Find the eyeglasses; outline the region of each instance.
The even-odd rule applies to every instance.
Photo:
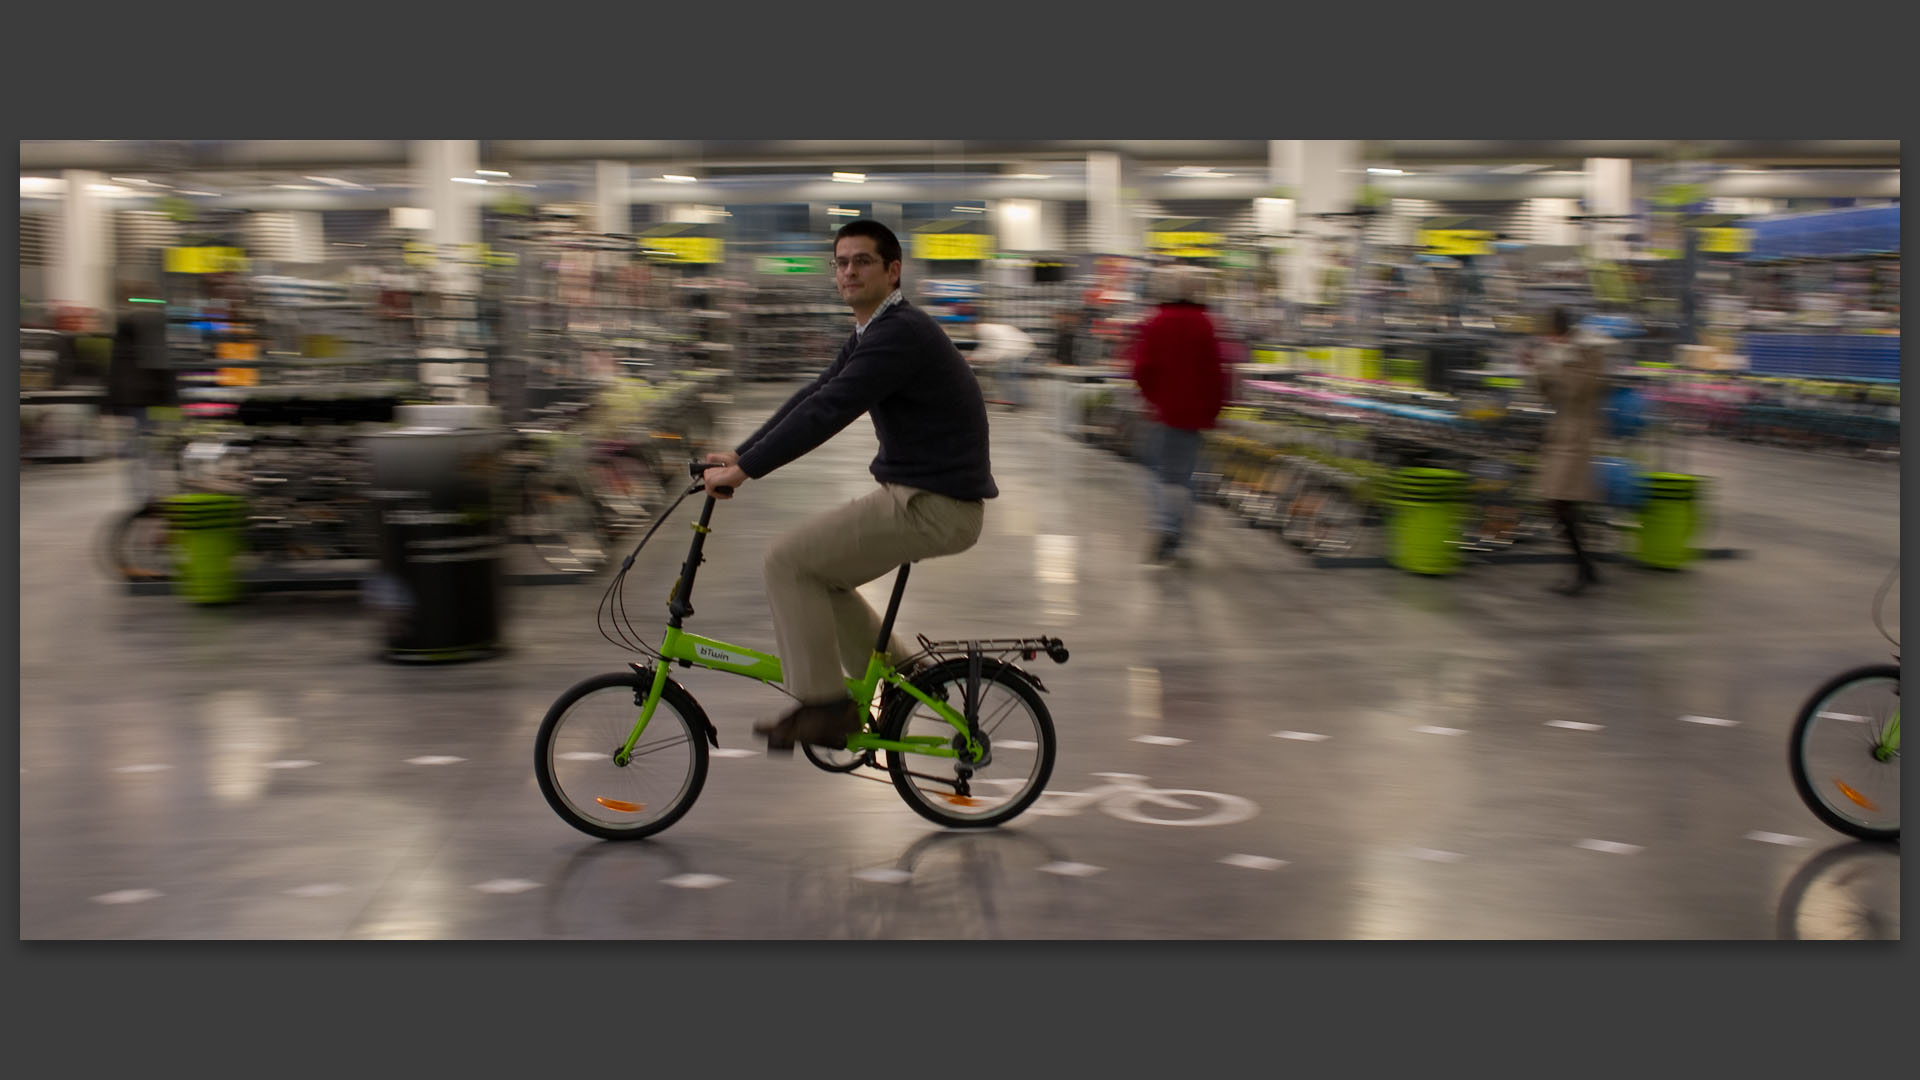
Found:
[[[881,264],[881,260],[876,256],[863,253],[849,257],[835,257],[830,259],[830,265],[837,272],[842,272],[852,268],[864,269]]]

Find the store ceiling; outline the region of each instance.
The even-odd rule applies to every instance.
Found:
[[[482,141],[479,167],[511,174],[487,181],[540,202],[592,201],[598,160],[625,164],[632,202],[743,203],[806,201],[910,202],[989,198],[1083,199],[1087,153],[1118,152],[1129,162],[1130,180],[1149,199],[1248,199],[1269,193],[1269,143],[1261,140],[983,141],[891,140],[835,141],[540,141]],[[204,193],[245,209],[323,209],[412,205],[418,191],[406,141],[283,140],[199,142],[96,141],[21,141],[22,198],[55,197],[62,169],[88,169],[114,177],[115,194],[137,201],[172,192]],[[1672,161],[1677,144],[1657,141],[1563,141],[1405,140],[1367,143],[1366,164],[1403,170],[1403,174],[1369,178],[1390,196],[1444,200],[1580,197],[1585,189],[1579,171],[1588,156],[1627,156],[1651,165]],[[1688,152],[1731,169],[1714,179],[1712,194],[1769,197],[1899,197],[1898,141],[1823,141],[1731,141],[1688,143]],[[837,170],[865,171],[865,184],[833,183],[828,175]],[[663,173],[698,177],[693,185],[662,181]],[[1181,168],[1207,170],[1205,176],[1174,175]]]

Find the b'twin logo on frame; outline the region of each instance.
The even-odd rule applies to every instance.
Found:
[[[750,662],[746,659],[724,651],[703,644],[696,646],[697,655],[703,659],[743,666],[747,666]]]

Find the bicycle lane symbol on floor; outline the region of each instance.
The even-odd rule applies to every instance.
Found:
[[[1228,825],[1245,821],[1258,814],[1258,806],[1247,799],[1229,794],[1189,789],[1156,789],[1147,784],[1145,775],[1125,773],[1095,773],[1108,783],[1087,791],[1046,790],[1027,813],[1044,816],[1075,816],[1092,807],[1121,820],[1144,824],[1187,827]]]

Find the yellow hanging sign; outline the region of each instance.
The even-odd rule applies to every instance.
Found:
[[[244,272],[248,265],[243,249],[226,247],[170,247],[165,249],[164,270],[170,273],[217,273]]]
[[[637,241],[644,251],[666,261],[684,263],[714,264],[723,262],[723,241],[715,237],[689,236],[651,236],[641,238]]]
[[[1492,254],[1494,233],[1487,230],[1455,229],[1422,230],[1419,237],[1427,254],[1446,256],[1470,256]]]
[[[1223,235],[1216,232],[1190,231],[1158,231],[1148,233],[1148,245],[1150,249],[1160,254],[1178,258],[1211,258],[1219,256]]]
[[[943,233],[917,233],[912,236],[913,257],[925,260],[968,261],[980,261],[991,257],[991,237],[983,234]]]
[[[1752,251],[1752,231],[1744,228],[1701,228],[1699,232],[1699,251],[1715,254],[1738,254]]]

